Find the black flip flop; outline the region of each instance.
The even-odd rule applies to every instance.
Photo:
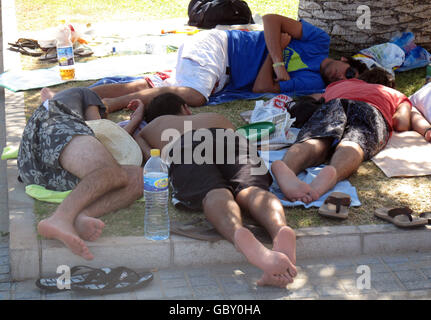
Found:
[[[100,269],[108,272],[102,277],[103,281],[92,282],[88,283],[83,282],[79,283],[72,283],[70,288],[74,291],[87,294],[109,294],[118,293],[135,290],[143,287],[153,280],[153,274],[150,272],[145,272],[140,274],[126,267],[119,267],[112,269],[106,268]]]
[[[106,273],[103,269],[99,269],[86,266],[76,266],[71,268],[70,282],[61,284],[65,287],[71,288],[72,284],[80,284],[87,283],[85,284],[96,283],[106,282]],[[69,289],[59,289],[57,281],[59,277],[54,277],[50,278],[41,278],[37,280],[35,284],[41,289],[52,292],[58,292],[63,291]]]

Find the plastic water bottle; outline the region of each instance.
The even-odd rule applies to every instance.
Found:
[[[168,205],[169,190],[168,175],[168,171],[167,167],[160,158],[160,149],[151,149],[151,157],[144,166],[144,191],[145,205],[144,228],[144,237],[150,240],[164,240],[169,238],[170,231]]]
[[[73,49],[73,44],[71,40],[71,26],[64,25],[59,28],[57,35],[56,40],[57,52],[57,58],[59,65],[60,72],[60,76],[62,80],[70,80],[75,78],[75,65]]]
[[[426,81],[427,83],[431,81],[431,63],[427,65],[426,72]]]

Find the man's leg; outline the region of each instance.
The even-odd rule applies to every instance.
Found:
[[[83,240],[79,236],[74,226],[77,215],[83,210],[103,195],[113,190],[127,186],[127,174],[118,164],[102,144],[95,137],[79,135],[73,138],[60,155],[60,164],[66,170],[81,179],[77,186],[61,204],[57,208],[51,217],[43,220],[38,224],[38,230],[41,235],[48,238],[54,238],[60,240],[76,254],[90,261],[94,257],[89,251]],[[103,222],[97,219],[92,218],[85,223],[97,224],[99,229],[104,227]]]
[[[270,250],[257,240],[251,232],[242,226],[241,210],[234,198],[231,192],[227,189],[212,189],[206,196],[203,201],[203,206],[205,215],[210,222],[224,237],[235,245],[238,250],[244,254],[248,261],[262,270],[268,275],[268,280],[265,284],[262,280],[259,284],[263,285],[268,284],[280,286],[282,287],[293,281],[291,275],[296,273],[296,269],[289,259],[287,255],[279,251]]]
[[[120,166],[127,173],[127,185],[121,188],[110,191],[92,203],[79,213],[75,221],[75,227],[80,237],[85,240],[94,241],[98,239],[102,232],[103,228],[100,228],[100,219],[95,219],[115,211],[129,206],[143,195],[143,171],[142,167],[136,166]]]
[[[340,181],[344,180],[351,176],[359,167],[363,161],[364,157],[364,152],[360,146],[357,143],[348,141],[341,141],[337,147],[330,161],[329,165],[324,167],[318,175],[312,182],[310,186],[320,197],[332,188]]]
[[[113,98],[106,98],[102,100],[110,112],[116,111],[126,107],[132,99],[141,99],[145,105],[150,103],[153,98],[161,94],[166,93],[172,93],[176,94],[182,98],[189,106],[196,107],[203,106],[206,102],[206,98],[202,94],[195,90],[191,88],[187,87],[181,87],[170,86],[166,87],[158,87],[139,91]]]
[[[318,199],[318,196],[314,190],[306,183],[297,178],[297,174],[310,167],[319,165],[325,161],[328,155],[332,141],[332,139],[328,138],[310,139],[300,143],[296,143],[289,148],[282,161],[274,161],[271,168],[275,178],[281,190],[288,200],[293,201],[301,201],[308,203]]]
[[[286,223],[284,209],[279,199],[273,194],[267,191],[257,187],[250,187],[245,189],[244,189],[237,195],[236,200],[240,207],[245,210],[262,226],[267,230],[273,240],[273,250],[275,251],[284,253],[289,258],[290,262],[294,265],[296,264],[296,236],[294,230],[287,226]],[[264,273],[263,277],[259,280],[258,284],[262,285],[269,284],[273,284],[273,280],[280,281],[280,277],[275,279],[269,273]],[[289,274],[292,278],[296,276],[297,272],[295,267],[293,266],[289,269]]]

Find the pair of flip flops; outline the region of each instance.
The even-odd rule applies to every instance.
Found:
[[[342,219],[348,219],[348,210],[350,206],[351,202],[351,198],[348,194],[340,192],[332,192],[325,200],[323,205],[319,209],[318,213],[322,216],[331,218]]]
[[[379,208],[373,213],[378,217],[386,221],[390,222],[399,227],[404,228],[408,228],[424,226],[424,225],[431,224],[431,212],[423,212],[417,215],[413,215],[413,210],[407,207],[400,207],[396,208]]]
[[[48,62],[56,62],[57,60],[57,51],[56,47],[52,47],[45,51],[44,54],[39,57],[40,62],[41,61]],[[88,57],[92,55],[93,51],[89,47],[81,45],[81,46],[75,49],[74,50],[74,54],[75,58]]]
[[[18,52],[22,54],[37,57],[44,55],[44,51],[40,46],[37,40],[24,38],[20,38],[14,43],[8,43],[9,46],[8,50]]]
[[[58,292],[71,289],[69,290],[87,294],[107,294],[118,293],[135,290],[143,287],[153,280],[153,274],[150,272],[145,272],[140,274],[126,267],[108,268],[94,268],[87,266],[76,266],[70,269],[70,278],[61,283],[60,287],[58,283],[59,279],[58,277],[46,278],[41,278],[36,281],[36,286],[49,292]]]

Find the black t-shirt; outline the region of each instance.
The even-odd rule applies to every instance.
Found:
[[[93,91],[87,88],[81,87],[72,88],[61,91],[54,95],[52,99],[58,101],[66,106],[78,114],[83,118],[85,118],[85,112],[88,107],[92,105],[99,106],[99,114],[103,117],[106,111],[106,108],[103,103],[99,96]]]

